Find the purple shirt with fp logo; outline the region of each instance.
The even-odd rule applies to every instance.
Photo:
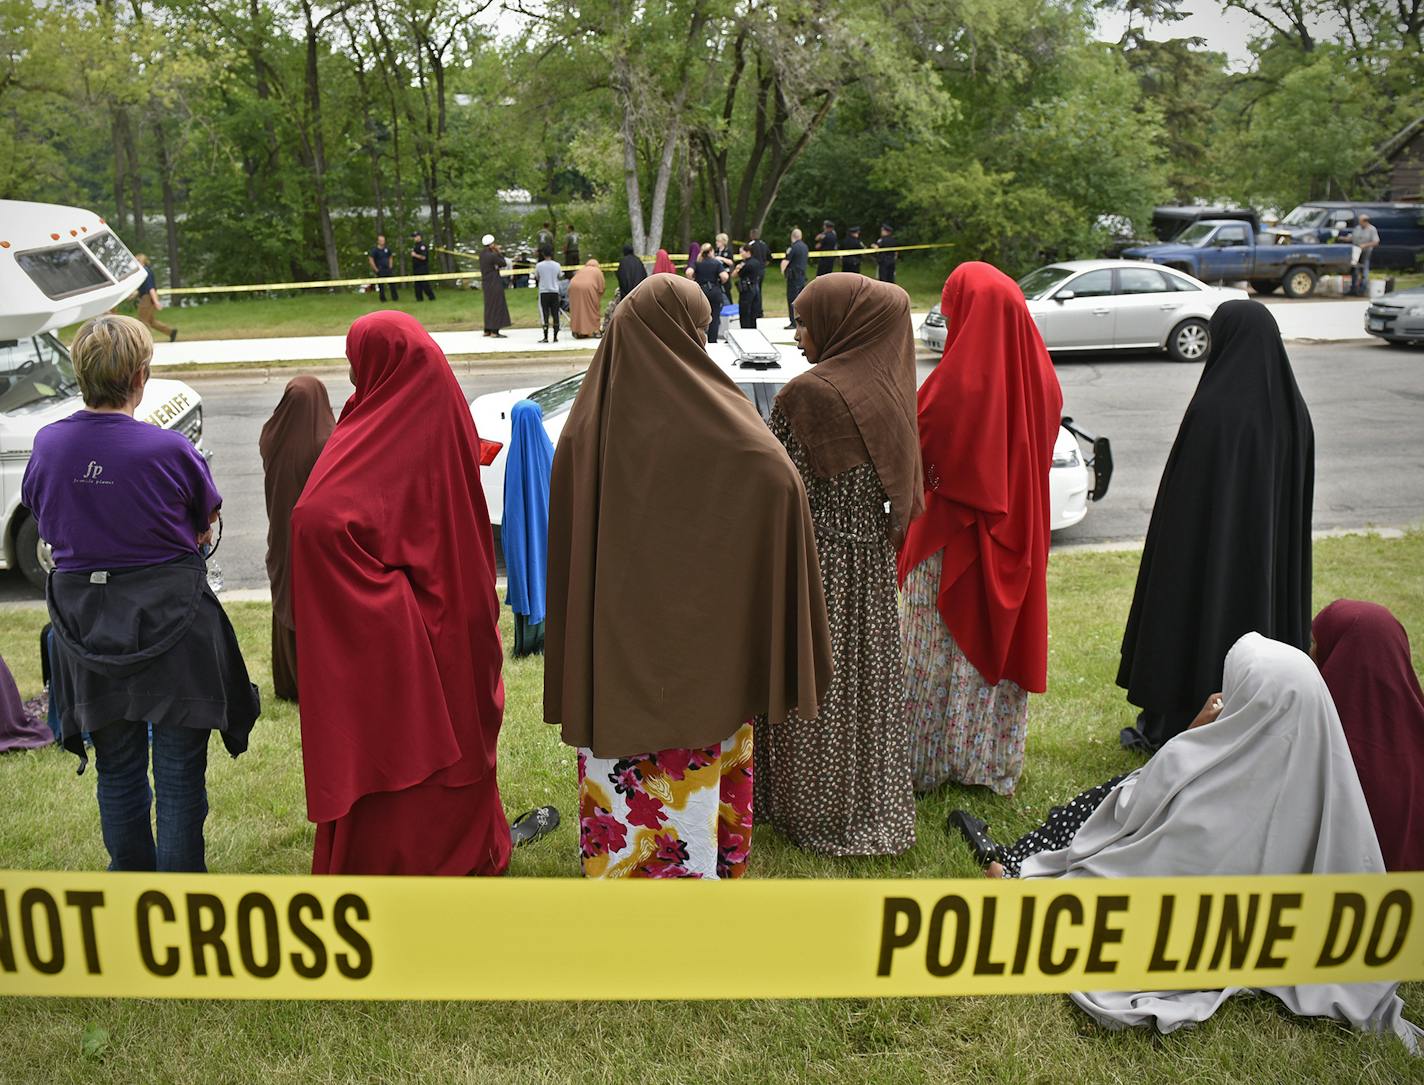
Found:
[[[50,543],[57,568],[67,573],[162,564],[198,551],[197,540],[222,502],[205,459],[181,433],[139,421],[124,414],[81,411],[38,431],[22,487],[22,502],[36,515],[41,536]]]

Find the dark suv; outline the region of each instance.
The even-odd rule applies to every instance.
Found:
[[[1342,201],[1315,201],[1297,206],[1268,231],[1304,243],[1329,242],[1346,238],[1356,224],[1359,213],[1367,214],[1380,236],[1380,244],[1371,261],[1373,268],[1412,269],[1424,254],[1424,204],[1346,202]]]

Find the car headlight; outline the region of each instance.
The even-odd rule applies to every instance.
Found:
[[[1074,448],[1065,453],[1055,453],[1052,462],[1052,468],[1058,468],[1078,466],[1082,462],[1077,448]]]
[[[926,317],[924,323],[924,327],[941,328],[946,326],[946,321],[941,312],[931,311]]]
[[[1406,310],[1406,315],[1412,317],[1424,317],[1424,305],[1411,307]]]

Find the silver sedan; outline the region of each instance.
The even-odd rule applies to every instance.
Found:
[[[1210,353],[1209,320],[1221,302],[1248,297],[1246,290],[1212,287],[1180,271],[1140,261],[1096,260],[1065,262],[1044,266],[1017,282],[1048,349],[1055,354],[1110,350],[1157,350],[1180,362],[1203,362]],[[922,326],[921,339],[928,348],[942,352],[948,332],[938,304],[931,309]]]

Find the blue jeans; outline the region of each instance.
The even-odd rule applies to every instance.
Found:
[[[1359,263],[1351,267],[1351,281],[1350,294],[1355,295],[1363,295],[1368,296],[1368,289],[1371,258],[1373,249],[1364,251]]]
[[[149,728],[147,723],[120,721],[92,733],[98,779],[97,791],[102,832],[112,871],[206,872],[203,828],[208,809],[205,779],[209,731],[176,726],[152,728],[153,777],[157,795],[157,848],[149,818],[153,795],[149,785]]]

